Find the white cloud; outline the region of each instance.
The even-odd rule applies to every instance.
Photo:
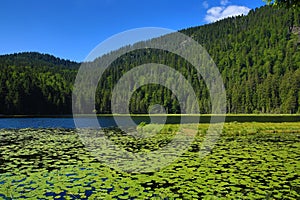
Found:
[[[205,9],[206,9],[210,6],[209,5],[207,1],[203,1],[203,3],[202,4]]]
[[[207,15],[206,13],[205,21],[210,23],[213,22],[229,17],[241,15],[247,15],[250,10],[249,8],[244,6],[231,5],[226,7],[222,6],[217,7],[213,7],[207,10]],[[223,0],[225,1],[227,0]]]
[[[229,4],[229,0],[221,0],[220,4],[224,6],[228,4]]]

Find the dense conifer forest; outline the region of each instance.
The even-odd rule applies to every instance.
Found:
[[[222,76],[225,85],[227,97],[227,113],[300,113],[300,12],[296,10],[265,6],[251,11],[247,16],[232,17],[207,25],[185,29],[180,31],[196,40],[206,49],[218,67]],[[0,114],[72,114],[72,88],[80,63],[73,62],[57,58],[51,55],[29,52],[0,56]],[[155,49],[145,49],[128,53],[122,56],[115,61],[99,82],[95,98],[96,102],[95,108],[97,113],[110,113],[111,92],[114,86],[122,75],[134,67],[143,64],[152,62],[164,64],[174,68],[183,74],[193,87],[199,100],[200,113],[211,113],[210,98],[204,81],[195,77],[195,72],[192,66],[185,60],[171,53]],[[158,103],[163,105],[168,113],[190,112],[180,108],[177,100],[169,89],[158,85],[148,85],[137,89],[131,98],[130,109],[131,113],[147,113],[149,105]],[[191,104],[197,103],[186,100]]]

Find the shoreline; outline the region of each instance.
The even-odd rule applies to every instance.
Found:
[[[278,122],[276,123],[283,122],[300,122],[300,114],[230,114],[222,115],[202,114],[198,115],[186,114],[167,114],[163,115],[159,114],[152,115],[144,114],[134,114],[130,115],[124,114],[102,114],[96,115],[99,118],[111,118],[115,117],[119,118],[126,117],[131,117],[139,121],[149,122],[150,118],[154,118],[167,117],[167,123],[176,124],[180,123],[181,116],[187,120],[193,121],[198,118],[200,118],[199,123],[210,123],[213,116],[214,118],[214,123],[222,122]],[[32,118],[32,119],[39,118],[60,119],[67,118],[71,119],[72,118],[90,118],[95,116],[95,115],[88,115],[85,114],[81,115],[74,115],[76,116],[70,115],[0,115],[0,119],[11,119]],[[224,120],[225,117],[225,121]]]
[[[158,117],[182,117],[180,116],[187,117],[209,117],[213,116],[226,117],[250,117],[248,116],[257,117],[300,117],[300,114],[96,114],[97,117],[129,117],[127,116],[136,117],[147,117],[151,116]],[[0,118],[63,118],[84,117],[93,117],[96,115],[92,114],[78,114],[74,115],[70,114],[65,114],[67,115],[0,115]]]

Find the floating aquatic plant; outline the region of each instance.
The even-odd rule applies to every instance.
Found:
[[[240,198],[253,199],[279,199],[283,198],[300,199],[300,163],[299,159],[300,151],[300,123],[227,123],[219,140],[210,154],[200,160],[198,149],[206,133],[208,125],[204,124],[199,125],[198,132],[190,148],[173,163],[156,172],[140,174],[133,174],[117,171],[111,168],[95,158],[91,154],[83,145],[75,130],[69,129],[0,129],[0,198],[9,199],[21,198],[40,199],[138,199],[236,199]],[[136,152],[154,151],[166,145],[173,137],[177,129],[177,125],[166,125],[161,129],[157,128],[160,132],[150,137],[135,138],[117,129],[107,129],[97,134],[108,138],[127,151]],[[97,143],[90,141],[91,145]],[[148,126],[145,131],[150,131]],[[142,163],[131,163],[133,165]]]

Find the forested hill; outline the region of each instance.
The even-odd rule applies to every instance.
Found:
[[[36,52],[24,52],[22,53],[17,53],[5,55],[0,55],[0,65],[3,66],[24,66],[45,67],[54,67],[61,68],[74,69],[78,69],[80,65],[81,64],[73,61],[58,58],[48,54],[43,54]]]
[[[267,6],[252,11],[246,16],[232,17],[211,24],[180,30],[193,38],[206,48],[220,70],[224,81],[227,95],[227,113],[300,113],[300,38],[299,34],[300,20],[299,11],[272,8]],[[71,114],[71,93],[73,83],[79,63],[59,59],[52,56],[36,53],[24,53],[0,56],[0,114]],[[200,113],[210,113],[210,98],[203,80],[196,80],[193,75],[193,68],[184,60],[175,55],[155,49],[147,49],[129,53],[116,60],[105,74],[105,79],[100,80],[96,98],[96,112],[101,113],[110,113],[110,97],[112,88],[121,76],[135,66],[151,62],[158,62],[173,67],[182,73],[193,86],[199,99]],[[168,89],[157,85],[151,85],[146,87],[139,88],[134,94],[131,100],[130,110],[134,113],[146,113],[149,105],[156,103],[163,104],[169,113],[180,113],[177,100]],[[132,57],[137,58],[132,61]]]
[[[27,52],[23,53],[17,53],[9,55],[4,55],[0,56],[0,114],[62,114],[71,113],[71,89],[79,67],[80,63],[73,62],[68,60],[60,59],[51,55],[32,52]]]
[[[299,29],[300,25],[300,15],[299,10],[294,10],[276,9],[266,6],[255,10],[251,10],[247,16],[234,17],[211,24],[199,27],[191,28],[182,31],[196,40],[205,47],[221,71],[227,92],[228,107],[227,111],[231,113],[300,113],[300,108],[300,33]]]

